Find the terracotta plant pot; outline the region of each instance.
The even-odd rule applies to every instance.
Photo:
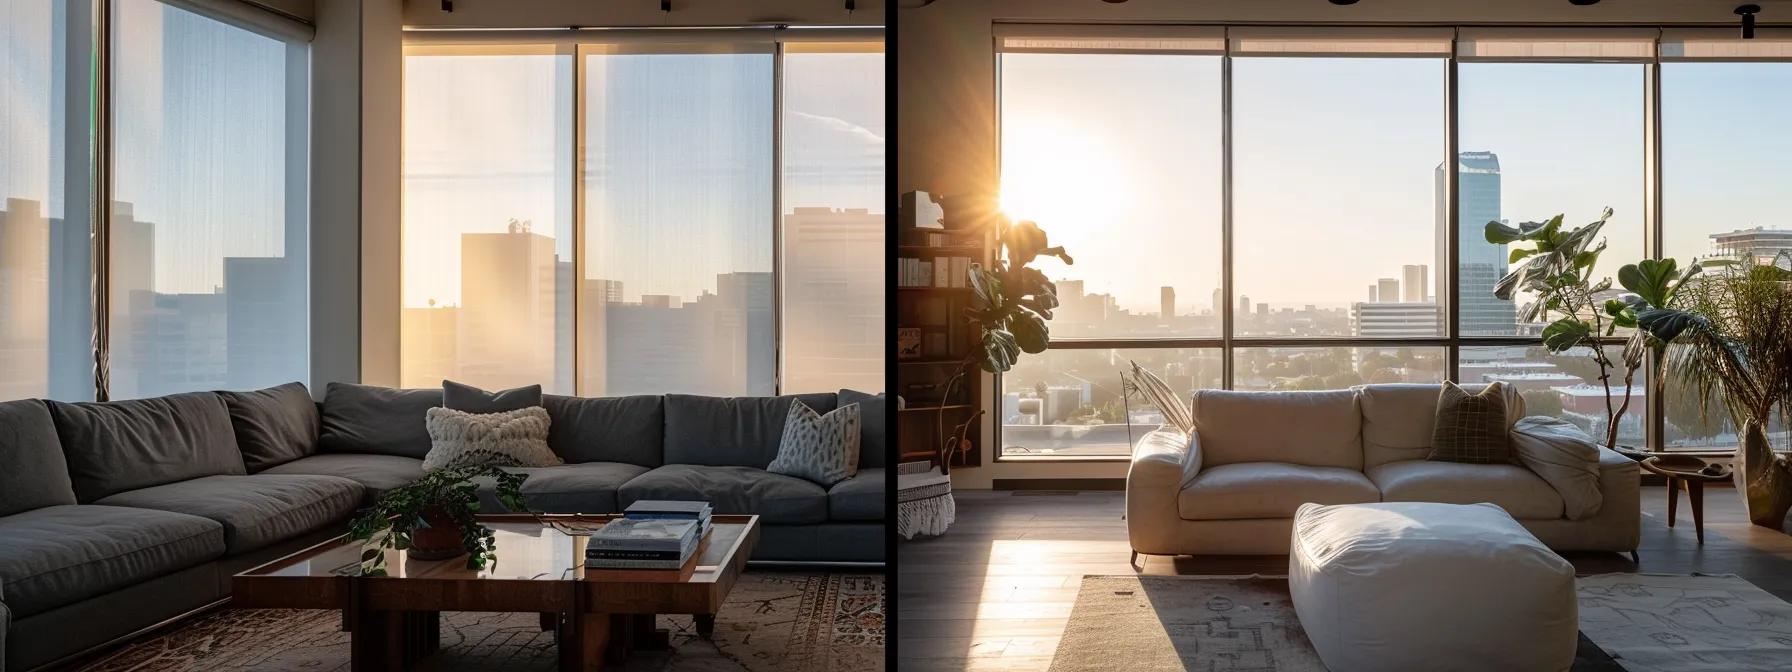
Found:
[[[467,552],[463,545],[461,531],[457,523],[441,507],[429,507],[422,512],[422,517],[427,526],[414,529],[411,536],[412,545],[408,552],[408,558],[419,560],[445,560],[461,556]]]

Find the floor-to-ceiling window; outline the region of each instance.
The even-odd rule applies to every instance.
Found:
[[[996,28],[1003,205],[1010,217],[1036,220],[1077,258],[1075,267],[1042,262],[1066,303],[1052,322],[1052,348],[999,377],[1000,456],[1118,456],[1162,418],[1124,391],[1121,377],[1136,360],[1178,389],[1324,389],[1379,382],[1504,381],[1520,390],[1530,414],[1563,417],[1603,437],[1609,408],[1624,403],[1623,371],[1605,380],[1586,350],[1551,353],[1540,342],[1543,321],[1521,319],[1525,294],[1510,302],[1493,296],[1494,283],[1511,269],[1509,246],[1484,241],[1489,220],[1515,224],[1563,215],[1567,226],[1586,224],[1611,207],[1597,279],[1644,258],[1747,254],[1763,259],[1792,248],[1792,223],[1773,180],[1792,169],[1771,137],[1772,121],[1792,109],[1778,94],[1792,74],[1792,43],[1771,29],[1746,44],[1730,31],[1704,31],[1692,41],[1658,29],[1038,26],[1003,24]],[[1732,430],[1674,389],[1653,396],[1647,370],[1636,373],[1620,442],[1690,450],[1734,445]],[[1626,331],[1605,338],[1606,353],[1617,362]]]
[[[81,400],[93,398],[92,358],[87,342],[91,324],[89,293],[89,164],[84,108],[88,93],[91,16],[89,7],[52,0],[9,0],[0,4],[0,400],[34,397]]]
[[[749,30],[567,33],[542,44],[511,44],[490,36],[411,34],[406,47],[402,383],[430,387],[447,378],[495,388],[540,382],[551,391],[592,396],[667,393],[754,395],[840,389],[882,390],[884,132],[881,35],[874,31]]]
[[[250,6],[207,6],[144,0],[77,2],[14,0],[0,4],[0,399],[37,396],[68,400],[142,397],[183,391],[250,388],[308,379],[308,243],[309,26]],[[107,308],[95,315],[96,298]]]

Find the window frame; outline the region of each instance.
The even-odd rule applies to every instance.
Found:
[[[611,53],[644,54],[656,53],[675,54],[729,53],[766,54],[771,57],[770,199],[769,230],[771,289],[771,393],[785,395],[785,348],[783,266],[783,104],[784,64],[787,44],[800,45],[795,50],[807,53],[856,44],[871,52],[887,54],[885,30],[880,27],[722,27],[718,28],[523,30],[450,30],[408,29],[403,33],[402,50],[407,57],[415,51],[445,53],[471,49],[475,53],[551,53],[572,55],[573,100],[572,239],[574,285],[571,318],[573,327],[572,395],[586,394],[585,347],[580,330],[586,290],[586,178],[584,169],[586,140],[586,57]],[[401,345],[404,337],[401,329],[397,337]]]
[[[1047,347],[1059,350],[1104,349],[1213,348],[1222,356],[1222,389],[1235,389],[1235,363],[1240,348],[1361,347],[1442,347],[1446,355],[1445,380],[1459,381],[1463,348],[1541,345],[1541,337],[1462,335],[1457,270],[1461,256],[1459,196],[1459,63],[1630,63],[1644,66],[1643,213],[1643,258],[1661,259],[1663,241],[1661,83],[1662,62],[1698,60],[1792,61],[1792,51],[1777,43],[1792,39],[1792,30],[1772,33],[1773,45],[1753,46],[1739,41],[1732,47],[1749,55],[1721,51],[1702,57],[1667,54],[1664,48],[1683,36],[1721,41],[1716,28],[1565,26],[1364,26],[1359,24],[1241,25],[1219,23],[1139,26],[997,23],[992,34],[994,154],[999,176],[1002,158],[1003,53],[1033,53],[1033,48],[1004,48],[1006,40],[1029,45],[1027,37],[1046,38],[1061,53],[1121,53],[1100,40],[1151,38],[1146,53],[1166,53],[1164,44],[1185,46],[1179,53],[1219,54],[1221,61],[1221,293],[1221,335],[1216,338],[1055,338]],[[1443,333],[1435,337],[1361,338],[1239,336],[1234,314],[1238,294],[1234,281],[1234,171],[1233,58],[1401,56],[1444,59],[1444,154],[1440,159],[1447,171],[1447,254],[1447,267],[1432,272],[1447,275]],[[996,462],[1124,462],[1128,455],[1056,457],[1003,455],[1003,375],[995,373],[988,399],[992,413],[994,456]],[[1650,390],[1646,403],[1630,412],[1644,412],[1645,448],[1662,451],[1665,434],[1663,381],[1650,374],[1658,360],[1652,352],[1641,383]],[[1282,54],[1260,52],[1240,54],[1238,35],[1313,40],[1337,39],[1341,45],[1336,53],[1294,49]],[[1448,32],[1449,49],[1414,49],[1425,53],[1361,53],[1351,45],[1386,35],[1408,35],[1415,43],[1438,39],[1439,31]],[[1606,44],[1649,40],[1648,56],[1564,55],[1558,45],[1578,39]],[[1544,46],[1532,55],[1477,56],[1464,50],[1476,39],[1489,37],[1520,41],[1531,37]],[[1623,345],[1624,337],[1600,337],[1601,346]],[[1211,48],[1216,35],[1223,48]],[[1092,47],[1076,49],[1079,39]]]

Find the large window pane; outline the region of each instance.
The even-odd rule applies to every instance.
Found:
[[[1564,228],[1592,222],[1606,206],[1615,212],[1601,233],[1609,244],[1594,272],[1594,278],[1613,277],[1620,266],[1642,259],[1644,234],[1644,66],[1639,64],[1495,63],[1464,63],[1459,66],[1459,191],[1461,331],[1464,335],[1500,336],[1540,334],[1541,324],[1517,325],[1514,303],[1491,298],[1494,282],[1508,270],[1509,246],[1486,243],[1483,230],[1488,221],[1504,221],[1514,225],[1564,214]],[[1439,208],[1440,221],[1448,211]]]
[[[90,341],[89,260],[89,219],[86,193],[85,126],[77,122],[71,130],[68,118],[82,119],[86,89],[85,44],[90,21],[84,7],[54,0],[9,0],[0,3],[0,401],[35,396],[79,401],[92,397]]]
[[[1444,380],[1444,370],[1447,365],[1445,349],[1437,347],[1325,347],[1279,348],[1247,347],[1234,350],[1234,390],[1328,390],[1343,389],[1362,384],[1387,383],[1436,383]]]
[[[445,378],[494,389],[541,383],[549,392],[573,393],[572,55],[531,47],[468,50],[407,48],[404,77],[403,312],[401,327],[401,385],[408,387],[438,387]]]
[[[580,393],[588,396],[675,392],[720,395],[770,395],[776,388],[772,265],[773,65],[770,53],[631,53],[617,48],[587,47],[584,51],[583,223],[586,255],[579,293]]]
[[[1784,132],[1784,120],[1792,110],[1792,63],[1717,63],[1667,63],[1662,65],[1663,253],[1685,264],[1694,258],[1722,258],[1742,262],[1791,264],[1792,238],[1792,191],[1785,187],[1792,179],[1792,136]],[[1733,450],[1740,439],[1716,396],[1702,414],[1698,394],[1669,379],[1665,387],[1665,446],[1670,449]],[[1770,426],[1776,445],[1784,445],[1784,427]],[[1730,122],[1743,118],[1759,126]]]
[[[1002,456],[1129,456],[1134,439],[1163,425],[1163,413],[1138,394],[1124,395],[1121,375],[1130,376],[1133,361],[1160,377],[1186,401],[1196,389],[1217,388],[1221,385],[1222,361],[1219,349],[1060,349],[1022,358],[1012,370],[1001,377]]]
[[[1373,337],[1434,336],[1441,333],[1440,296],[1430,278],[1446,254],[1435,222],[1433,173],[1445,151],[1445,62],[1441,59],[1316,58],[1237,58],[1233,65],[1235,334],[1244,335]]]
[[[1459,357],[1460,380],[1465,384],[1502,381],[1515,388],[1524,400],[1526,414],[1558,417],[1575,423],[1603,446],[1611,412],[1622,406],[1624,397],[1623,371],[1615,369],[1610,372],[1610,411],[1607,406],[1607,390],[1601,380],[1598,366],[1585,348],[1571,349],[1561,354],[1553,354],[1541,345],[1463,347]],[[1630,403],[1619,425],[1618,442],[1623,445],[1642,447],[1645,441],[1648,400],[1647,367],[1637,371],[1632,382]],[[1615,362],[1622,362],[1622,345],[1606,346],[1606,355]]]
[[[1053,337],[1219,336],[1221,187],[1220,58],[1216,56],[1083,54],[1001,54],[1000,114],[1003,209],[1013,218],[1034,220],[1077,259],[1073,267],[1047,262],[1044,271],[1056,281],[1062,305],[1052,323]]]
[[[119,399],[194,390],[259,387],[308,378],[307,221],[305,214],[305,117],[302,93],[306,85],[302,66],[306,49],[152,0],[117,0],[113,35],[114,201],[110,251],[111,396]]]
[[[783,64],[782,111],[782,278],[782,393],[829,392],[844,388],[875,392],[884,390],[885,313],[885,67],[881,44],[843,45],[810,45],[788,44]]]

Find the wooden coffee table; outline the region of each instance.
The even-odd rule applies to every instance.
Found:
[[[597,570],[582,566],[587,538],[566,535],[529,515],[481,515],[480,521],[495,532],[497,564],[485,570],[467,570],[465,556],[443,561],[412,560],[402,551],[386,551],[388,577],[359,577],[363,544],[337,538],[233,576],[232,607],[341,609],[345,629],[352,633],[351,655],[353,671],[402,671],[426,660],[438,648],[440,611],[541,612],[543,629],[557,632],[561,670],[594,670],[623,661],[635,648],[665,648],[668,635],[653,626],[656,614],[693,614],[701,636],[713,631],[714,617],[740,574],[760,535],[757,515],[718,515],[690,562],[679,570]],[[540,519],[592,524],[619,516],[543,515]]]

